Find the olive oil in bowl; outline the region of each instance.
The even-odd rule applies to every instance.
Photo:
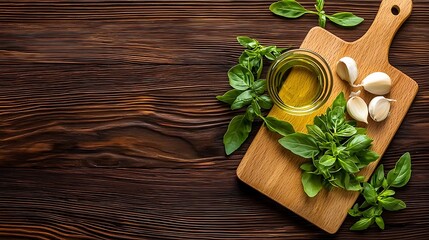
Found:
[[[305,115],[309,114],[320,107],[326,102],[330,95],[332,90],[332,74],[328,64],[321,56],[308,50],[300,49],[284,52],[271,66],[267,74],[268,84],[268,92],[276,105],[291,115]]]

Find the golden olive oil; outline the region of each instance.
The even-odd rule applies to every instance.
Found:
[[[279,92],[280,97],[284,103],[292,107],[303,107],[308,106],[313,104],[319,95],[322,87],[320,82],[316,74],[307,68],[302,66],[295,66],[283,76],[284,79],[283,84]]]
[[[329,66],[325,60],[318,54],[308,50],[302,49],[294,49],[286,52],[279,56],[273,63],[268,71],[267,78],[267,86],[268,92],[275,104],[281,109],[292,115],[305,115],[309,114],[320,107],[325,104],[331,93],[333,84],[331,71]]]

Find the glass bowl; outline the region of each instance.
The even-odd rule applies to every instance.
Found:
[[[324,58],[318,54],[312,51],[304,49],[295,49],[283,53],[272,63],[268,71],[267,78],[267,86],[268,92],[276,106],[292,115],[306,115],[311,113],[325,104],[331,94],[333,85],[333,78],[331,70],[328,64]]]

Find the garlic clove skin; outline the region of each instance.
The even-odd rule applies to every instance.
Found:
[[[349,83],[352,87],[354,83],[357,78],[358,74],[358,70],[357,65],[354,59],[350,57],[342,57],[337,64],[336,72],[342,80],[349,82]]]
[[[358,92],[351,92],[349,96],[350,98],[356,96],[360,96],[361,92],[361,90],[356,91]]]
[[[365,90],[373,94],[379,95],[383,95],[389,93],[391,89],[392,82],[391,79],[386,73],[382,72],[375,72],[370,74],[363,80],[359,86],[363,86]]]
[[[358,96],[353,96],[348,100],[347,105],[347,111],[352,118],[358,121],[363,122],[367,124],[368,122],[368,107],[364,100]]]
[[[388,116],[390,112],[390,108],[391,106],[390,102],[395,101],[397,100],[395,100],[386,98],[382,96],[376,96],[378,97],[374,97],[370,102],[368,108],[370,117],[376,122],[380,122],[386,119]]]

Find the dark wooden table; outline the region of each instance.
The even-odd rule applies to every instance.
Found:
[[[429,230],[429,70],[429,0],[415,0],[413,14],[399,31],[391,46],[390,62],[418,82],[420,89],[415,101],[382,160],[389,170],[403,152],[411,151],[414,172],[408,186],[398,191],[397,196],[405,201],[409,207],[403,211],[385,214],[386,228],[384,232],[374,228],[360,234],[348,230],[355,219],[348,217],[336,235],[327,234],[288,210],[280,206],[237,180],[235,170],[251,141],[247,141],[241,149],[229,157],[224,154],[222,138],[230,119],[236,114],[214,98],[229,89],[226,72],[235,63],[242,49],[235,41],[236,35],[248,35],[259,39],[261,43],[282,46],[299,46],[309,29],[317,24],[316,16],[306,16],[296,20],[285,20],[270,14],[268,7],[274,0],[122,1],[0,1],[0,238],[5,239],[223,239],[298,239],[307,238],[370,239],[425,239]],[[328,22],[327,29],[349,42],[360,37],[369,27],[377,12],[380,0],[328,0],[325,8],[329,12],[350,10],[367,20],[355,29],[342,29]],[[304,1],[304,6],[311,7],[314,1]],[[253,129],[258,129],[262,123],[256,122]]]

